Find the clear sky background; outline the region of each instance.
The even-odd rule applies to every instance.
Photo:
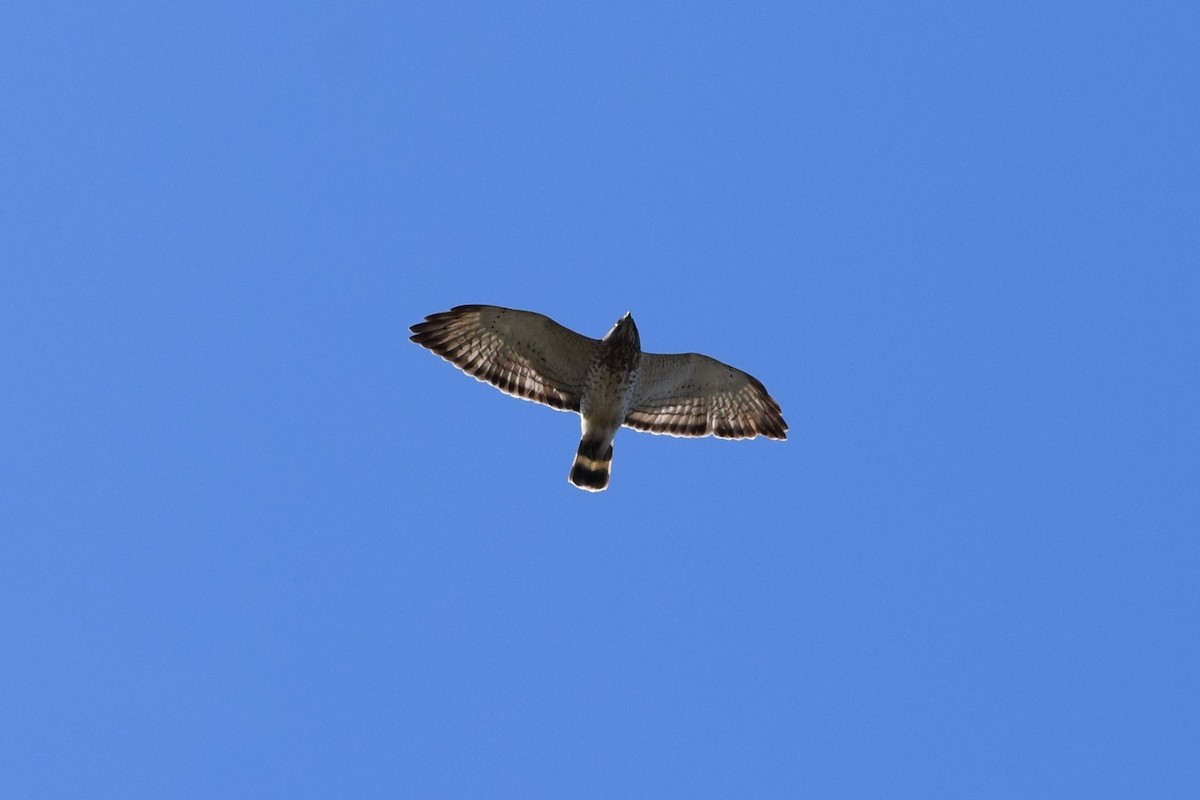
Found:
[[[1200,797],[1200,444],[1200,12],[1195,2],[1003,3],[7,3],[0,19],[0,795],[7,797],[683,797]],[[579,418],[501,395],[407,341],[409,324],[461,302],[534,309],[594,337],[632,310],[650,352],[702,351],[757,375],[784,407],[788,442],[684,440],[621,432],[609,492],[588,495],[567,484]]]

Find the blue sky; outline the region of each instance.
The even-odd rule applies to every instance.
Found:
[[[0,414],[0,793],[13,797],[1193,797],[1200,782],[1198,366],[1200,203],[1200,14],[1193,3],[482,4],[479,3],[10,4],[0,25]],[[647,351],[702,351],[757,375],[780,402],[791,427],[788,442],[687,441],[622,431],[609,492],[591,496],[565,482],[578,437],[578,418],[500,395],[407,341],[409,324],[461,302],[534,309],[594,337],[632,310]]]

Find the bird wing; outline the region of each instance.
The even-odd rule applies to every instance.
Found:
[[[486,305],[462,305],[445,312],[433,314],[411,328],[411,340],[432,351],[478,380],[490,383],[505,393],[568,411],[578,411],[584,375],[598,341],[576,333],[541,314]]]
[[[694,353],[666,355],[643,353],[634,406],[626,417],[625,425],[638,430],[681,437],[701,437],[712,435],[720,438],[739,439],[762,435],[775,439],[785,440],[787,427],[778,404],[768,393],[762,383],[749,374],[704,355]]]

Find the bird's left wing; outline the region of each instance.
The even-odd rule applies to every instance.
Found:
[[[584,375],[598,341],[576,333],[541,314],[486,305],[463,305],[427,317],[424,321],[411,327],[411,340],[432,351],[478,380],[490,383],[505,393],[568,411],[578,411]]]
[[[643,353],[634,406],[626,417],[625,425],[638,430],[681,437],[701,437],[712,435],[720,438],[741,439],[762,435],[775,439],[786,439],[787,426],[778,404],[769,394],[761,382],[745,372],[706,356],[694,353],[669,355]]]

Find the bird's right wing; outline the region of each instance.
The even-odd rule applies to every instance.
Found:
[[[411,340],[432,351],[476,379],[490,383],[505,393],[568,411],[578,411],[585,373],[598,341],[576,333],[541,314],[486,305],[463,305],[428,316],[426,320],[411,327]]]
[[[712,435],[719,438],[740,439],[761,435],[775,439],[786,439],[787,426],[778,404],[769,394],[761,382],[745,372],[706,356],[694,353],[666,355],[643,353],[635,403],[625,420],[627,426],[652,433],[684,437],[701,437]]]

